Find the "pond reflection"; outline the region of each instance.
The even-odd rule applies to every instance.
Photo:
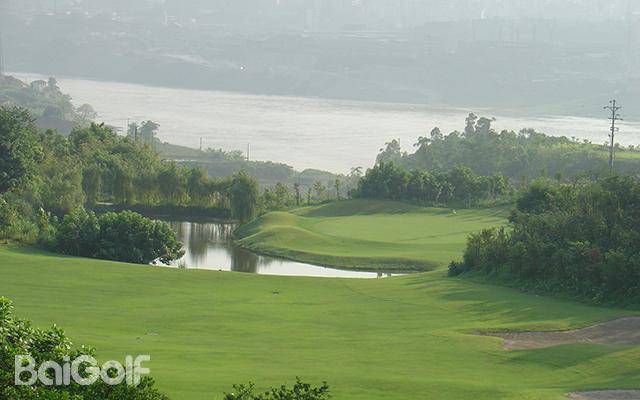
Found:
[[[361,272],[333,269],[271,257],[258,255],[233,244],[231,237],[236,225],[227,223],[194,222],[178,221],[167,221],[184,245],[185,257],[172,263],[173,266],[190,269],[204,269],[274,275],[295,276],[357,278],[379,278],[391,275],[372,272]]]

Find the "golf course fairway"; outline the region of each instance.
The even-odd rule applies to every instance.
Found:
[[[272,212],[239,229],[236,233],[238,244],[256,252],[321,265],[355,269],[393,271],[427,271],[460,258],[464,249],[468,235],[473,232],[506,224],[508,208],[495,208],[460,210],[420,207],[397,202],[369,200],[347,200],[318,206],[301,208],[290,212]]]
[[[296,375],[311,383],[329,382],[335,399],[358,400],[418,399],[459,400],[471,399],[560,400],[565,392],[588,389],[640,388],[640,347],[575,344],[535,350],[505,351],[499,338],[474,335],[479,331],[544,329],[549,330],[579,327],[632,314],[628,311],[593,307],[551,298],[540,297],[464,279],[445,278],[443,269],[421,274],[369,280],[286,277],[176,269],[134,265],[54,255],[19,246],[5,245],[0,247],[0,295],[14,300],[16,316],[32,320],[35,325],[43,328],[55,323],[63,327],[76,345],[86,344],[96,347],[101,360],[124,360],[125,355],[151,354],[150,369],[160,388],[176,400],[216,400],[235,383],[254,381],[260,389],[294,381]]]

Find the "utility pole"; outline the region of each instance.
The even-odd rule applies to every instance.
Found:
[[[247,146],[247,152],[246,157],[247,161],[250,161],[250,143],[248,143]]]
[[[610,142],[610,147],[609,162],[610,172],[613,173],[614,156],[615,148],[615,134],[620,130],[616,125],[616,121],[622,121],[622,118],[618,111],[623,108],[617,105],[617,101],[615,99],[610,101],[610,106],[603,107],[605,110],[609,110],[611,112],[611,116],[608,118],[611,120],[610,135],[609,134]]]
[[[4,50],[2,37],[2,33],[0,31],[0,77],[3,77],[5,74],[4,55]]]
[[[199,148],[201,152],[203,149],[203,137],[200,137],[200,146]]]

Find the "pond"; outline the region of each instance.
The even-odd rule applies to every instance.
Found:
[[[186,253],[184,257],[173,262],[172,266],[189,269],[199,269],[242,272],[269,275],[320,277],[355,278],[378,278],[390,276],[389,274],[382,274],[375,272],[365,272],[342,270],[324,267],[277,258],[259,255],[239,247],[232,242],[231,237],[236,225],[228,223],[166,221],[177,234],[179,240],[183,243]]]

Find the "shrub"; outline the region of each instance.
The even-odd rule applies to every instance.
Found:
[[[459,276],[465,272],[465,267],[463,263],[461,262],[452,261],[449,265],[448,268],[448,276],[451,277]]]
[[[37,226],[31,222],[26,214],[32,210],[21,210],[21,205],[16,203],[15,199],[11,195],[0,196],[0,239],[16,240],[29,241],[33,241],[37,235]]]
[[[165,222],[151,220],[134,212],[128,211],[117,213],[108,213],[98,217],[93,212],[80,208],[65,216],[58,230],[56,243],[56,250],[66,254],[106,259],[110,260],[146,264],[156,259],[167,262],[180,258],[184,253],[182,246],[178,241],[175,234]]]
[[[57,236],[57,250],[65,254],[89,257],[94,257],[99,248],[100,224],[97,217],[94,213],[83,208],[79,208],[65,216],[58,229]]]
[[[296,378],[296,382],[291,389],[284,385],[278,388],[273,388],[262,394],[254,394],[255,385],[251,383],[244,385],[234,385],[232,393],[225,393],[224,400],[326,400],[331,398],[329,391],[329,387],[325,381],[322,386],[316,387],[302,382],[300,378]]]
[[[640,223],[640,180],[635,177],[615,177],[574,185],[554,184],[550,182],[539,182],[532,186],[524,193],[510,219],[511,230],[499,229],[487,230],[471,235],[468,240],[462,265],[454,264],[450,267],[450,275],[457,275],[461,272],[476,271],[481,273],[506,275],[523,287],[549,292],[570,294],[596,303],[637,304],[640,298],[640,234],[637,228]]]

